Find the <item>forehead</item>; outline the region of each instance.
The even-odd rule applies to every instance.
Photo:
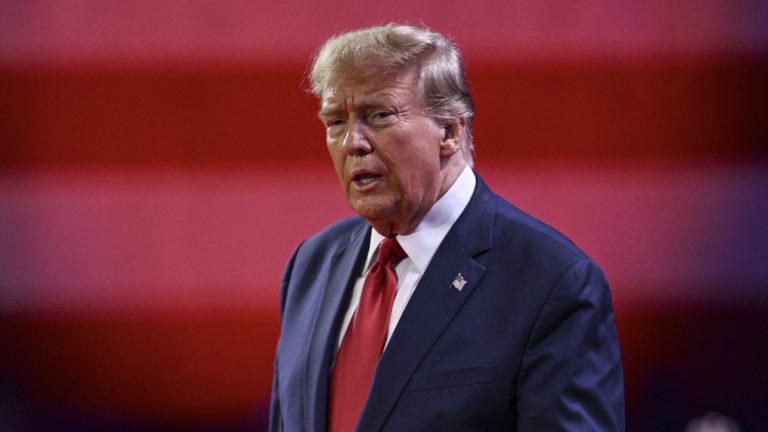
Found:
[[[320,102],[321,106],[321,114],[325,111],[335,109],[343,109],[349,106],[388,104],[411,104],[420,102],[420,94],[418,86],[417,74],[407,70],[389,78],[375,79],[343,78],[330,81],[323,92]]]

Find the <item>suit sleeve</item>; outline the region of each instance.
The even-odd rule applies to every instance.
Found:
[[[270,404],[269,427],[269,432],[283,432],[283,421],[280,407],[278,379],[279,364],[277,356],[275,356],[272,388]],[[280,294],[280,319],[282,320],[287,295],[287,291],[298,251],[301,246],[300,244],[291,257],[286,267],[281,281]]]
[[[280,410],[280,404],[278,394],[278,366],[277,359],[275,359],[274,368],[272,389],[270,405],[269,426],[269,432],[283,432],[283,422]]]
[[[624,395],[621,359],[610,294],[607,283],[600,269],[591,260],[583,259],[573,263],[566,268],[552,288],[540,312],[528,341],[519,377],[517,398],[518,420],[518,431],[624,431]]]

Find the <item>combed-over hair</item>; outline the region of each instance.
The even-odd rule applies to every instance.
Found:
[[[425,28],[395,24],[390,24],[341,33],[331,38],[322,45],[315,58],[309,76],[310,90],[318,99],[322,99],[325,90],[339,81],[364,82],[384,81],[410,66],[415,66],[419,72],[419,88],[423,102],[430,116],[442,125],[448,125],[463,119],[466,125],[463,144],[468,162],[472,162],[473,145],[471,137],[471,125],[474,113],[474,108],[466,83],[461,54],[455,45],[443,35]]]

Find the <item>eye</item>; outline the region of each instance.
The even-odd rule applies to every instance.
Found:
[[[345,127],[346,121],[344,118],[340,118],[329,118],[323,122],[326,130],[327,138],[336,137],[340,136],[343,132]]]
[[[337,126],[341,125],[345,123],[345,120],[341,119],[331,119],[333,120],[329,120],[326,124],[328,127]]]
[[[342,126],[346,123],[346,120],[342,118],[334,118],[334,119],[327,120],[325,124],[327,129],[331,130],[336,129]]]
[[[395,114],[390,111],[374,111],[368,115],[369,122],[382,124],[390,122],[394,118]]]

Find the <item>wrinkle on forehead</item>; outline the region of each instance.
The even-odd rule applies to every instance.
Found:
[[[318,116],[325,116],[346,110],[350,107],[357,107],[402,105],[404,103],[403,96],[418,91],[417,82],[417,76],[410,70],[406,70],[380,83],[374,83],[357,79],[344,78],[331,82],[324,92],[321,102],[321,109]]]

